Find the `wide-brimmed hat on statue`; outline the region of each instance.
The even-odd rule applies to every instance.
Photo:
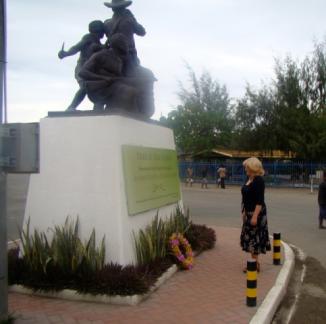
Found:
[[[126,0],[112,0],[112,2],[105,2],[104,5],[110,8],[121,8],[125,7],[123,8],[130,6],[132,3],[132,1]]]

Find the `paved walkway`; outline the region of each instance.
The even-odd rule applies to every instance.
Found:
[[[239,247],[239,229],[217,227],[216,231],[218,240],[216,248],[197,257],[195,267],[192,271],[184,272],[179,272],[145,301],[137,306],[118,306],[67,301],[27,296],[14,293],[10,293],[9,298],[10,311],[18,317],[17,324],[76,323],[92,323],[96,324],[105,323],[142,323],[146,324],[167,323],[207,324],[212,323],[248,323],[256,311],[256,308],[248,308],[245,304],[246,276],[241,272],[246,259],[246,254],[242,253]],[[272,254],[270,253],[262,258],[262,271],[258,278],[258,292],[260,304],[274,283],[280,268],[272,265]]]

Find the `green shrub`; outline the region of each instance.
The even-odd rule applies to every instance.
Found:
[[[12,315],[7,315],[9,316],[5,319],[1,319],[0,317],[0,324],[13,324],[15,321],[15,317]]]
[[[179,206],[178,206],[173,214],[165,220],[159,219],[158,212],[156,215],[151,224],[147,226],[144,230],[139,230],[138,236],[134,234],[135,247],[137,262],[140,266],[146,264],[153,262],[157,259],[162,259],[166,258],[169,252],[168,247],[168,242],[171,235],[176,232],[184,234],[190,226],[189,211],[187,211],[187,215],[184,215]]]
[[[26,272],[27,267],[23,259],[19,257],[19,247],[18,247],[14,249],[10,249],[8,252],[8,281],[10,285],[14,283],[21,283],[23,277]]]
[[[86,275],[77,274],[69,277],[64,277],[59,268],[55,268],[53,264],[48,266],[48,271],[46,275],[32,272],[29,271],[22,259],[18,257],[17,250],[8,252],[9,266],[9,285],[20,284],[37,291],[59,291],[65,289],[71,289],[75,290],[79,293],[87,293],[95,295],[126,295],[143,294],[147,293],[156,281],[173,263],[168,259],[159,259],[152,263],[140,267],[131,265],[125,267],[114,264],[109,264],[105,265],[100,269]],[[17,271],[18,267],[21,271]]]
[[[108,264],[103,268],[95,273],[93,277],[84,277],[78,285],[77,290],[80,293],[100,294],[115,295],[123,295],[144,294],[149,290],[149,286],[146,280],[144,280],[144,274],[140,272],[138,268],[134,266],[128,266],[124,267],[120,265],[116,264]]]
[[[196,225],[191,222],[188,209],[184,215],[180,207],[177,207],[174,213],[170,217],[165,220],[159,219],[157,214],[150,225],[149,225],[143,230],[139,230],[138,235],[134,235],[137,264],[142,265],[155,261],[156,259],[168,257],[169,253],[168,241],[173,233],[181,233],[187,238],[193,250],[200,252],[215,247],[216,237],[215,231],[204,225]]]
[[[173,233],[178,233],[185,234],[188,230],[191,224],[189,213],[189,209],[188,208],[185,215],[179,206],[178,206],[175,211],[166,221],[166,231],[167,231],[169,235],[168,234],[169,238]]]
[[[135,242],[136,256],[138,264],[142,265],[153,261],[157,259],[166,257],[166,225],[162,219],[159,218],[157,213],[154,219],[151,224],[147,226],[145,230],[139,230],[138,236],[135,238]]]
[[[105,260],[105,238],[103,238],[99,248],[96,247],[96,241],[95,230],[93,230],[89,239],[84,245],[79,238],[79,219],[77,218],[76,222],[70,221],[67,217],[65,224],[62,226],[55,226],[53,233],[53,239],[51,245],[51,254],[55,265],[63,271],[63,273],[68,275],[76,273],[80,271],[86,274],[88,273],[92,273],[103,268]]]
[[[76,286],[76,290],[80,293],[88,293],[96,295],[98,294],[115,295],[119,295],[124,296],[138,294],[144,294],[148,292],[150,288],[156,281],[173,263],[168,259],[157,259],[156,261],[146,265],[147,266],[135,266],[133,265],[123,266],[116,264],[112,264],[105,265],[102,269],[98,271],[91,277],[84,277],[78,282],[78,286]]]
[[[29,219],[26,226],[26,230],[21,231],[21,242],[23,250],[23,256],[24,261],[29,268],[31,272],[42,273],[46,273],[46,269],[49,262],[51,262],[51,257],[50,246],[47,239],[45,233],[41,233],[35,229],[33,235],[30,234],[30,219]]]
[[[23,257],[19,258],[19,248],[8,251],[9,285],[21,284],[34,290],[49,291],[59,291],[63,289],[74,289],[81,293],[121,295],[146,294],[155,281],[173,264],[169,254],[168,241],[171,235],[176,232],[183,233],[195,250],[200,251],[214,247],[216,239],[215,232],[207,227],[193,224],[190,220],[189,211],[185,214],[178,207],[173,214],[165,220],[160,220],[157,215],[149,226],[144,230],[140,230],[138,235],[135,239],[138,266],[122,266],[114,264],[104,264],[105,253],[104,237],[99,247],[96,247],[95,231],[93,230],[88,240],[83,244],[79,237],[79,220],[72,221],[68,218],[63,226],[57,226],[52,230],[53,238],[49,242],[44,232],[35,231],[31,234],[29,221],[21,236]]]
[[[31,235],[29,220],[21,236],[22,242],[23,256],[19,257],[20,252],[18,248],[8,251],[9,285],[20,284],[37,291],[59,291],[65,289],[73,289],[81,293],[119,295],[145,294],[155,282],[173,263],[167,258],[158,258],[154,261],[142,266],[124,266],[104,263],[105,252],[104,237],[99,248],[96,247],[95,231],[93,230],[88,240],[83,244],[79,237],[79,224],[78,219],[74,222],[68,218],[63,226],[57,226],[51,230],[54,238],[48,241],[45,234],[36,230]],[[155,226],[151,229],[154,231]]]
[[[204,225],[191,224],[185,235],[190,244],[195,251],[200,252],[211,249],[215,246],[216,240],[216,235],[214,230]]]
[[[84,244],[79,237],[79,220],[73,221],[68,218],[63,226],[56,226],[52,231],[52,242],[48,241],[46,234],[35,229],[32,235],[30,232],[30,220],[28,220],[26,227],[22,232],[21,237],[23,256],[22,260],[29,273],[39,274],[41,282],[44,276],[49,277],[56,276],[64,278],[69,278],[75,275],[82,274],[87,275],[103,268],[105,260],[105,238],[103,238],[99,248],[96,247],[96,241],[95,230],[93,230],[88,240]]]

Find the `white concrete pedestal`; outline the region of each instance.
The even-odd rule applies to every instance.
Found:
[[[132,145],[166,149],[175,149],[173,133],[170,129],[129,118],[120,116],[90,116],[86,117],[71,117],[49,118],[42,119],[40,123],[40,174],[31,175],[24,221],[25,224],[30,217],[31,229],[36,228],[46,230],[50,227],[63,224],[67,216],[74,218],[79,217],[81,234],[82,239],[88,238],[93,228],[95,228],[98,243],[105,234],[106,241],[106,261],[114,262],[124,265],[135,262],[133,231],[137,233],[140,228],[144,228],[156,214],[158,210],[153,210],[132,216],[128,216],[123,174],[123,169],[121,149],[121,145]],[[159,208],[160,217],[169,216],[175,210],[176,204]]]

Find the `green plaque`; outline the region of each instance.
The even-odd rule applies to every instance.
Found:
[[[134,215],[149,210],[157,208],[174,203],[180,200],[180,187],[178,169],[177,156],[174,150],[150,148],[124,145],[122,149],[123,165],[128,208],[129,215]]]

